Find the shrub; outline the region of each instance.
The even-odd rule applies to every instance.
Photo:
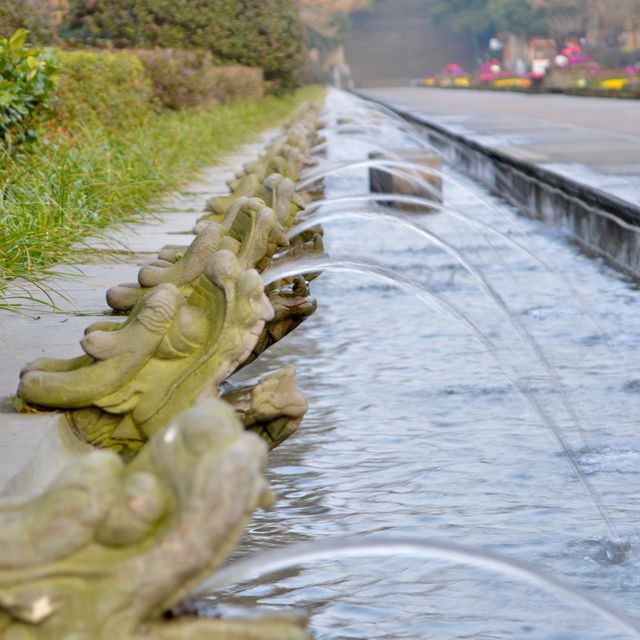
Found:
[[[78,39],[90,44],[108,41],[117,47],[152,48],[201,49],[210,51],[216,60],[262,68],[266,79],[275,89],[290,88],[298,83],[303,60],[304,33],[294,0],[113,0],[98,2],[94,0],[75,0],[63,33],[65,37]]]
[[[50,52],[38,50],[28,45],[26,41],[28,33],[25,29],[19,29],[9,38],[0,38],[0,137],[6,146],[11,148],[18,144],[35,140],[37,136],[38,126],[52,116],[49,106],[54,88],[54,78],[56,71],[56,64]]]
[[[41,3],[28,0],[11,0],[0,2],[0,36],[7,37],[21,27],[29,31],[31,41],[39,44],[48,43],[52,40],[53,36],[52,30]]]
[[[263,82],[261,70],[238,65],[227,67],[216,66],[211,55],[208,51],[163,50],[135,50],[131,52],[139,57],[152,84],[154,96],[162,106],[175,110],[209,105],[230,100],[260,98],[263,93]]]
[[[304,60],[305,36],[296,6],[289,0],[218,0],[222,6],[219,11],[226,17],[222,22],[223,28],[219,37],[212,43],[213,51],[220,58],[264,69],[265,78],[274,92],[293,89],[300,84]]]
[[[595,47],[588,50],[593,59],[605,68],[620,68],[632,65],[640,61],[640,51],[624,51],[618,48],[610,47]]]
[[[93,125],[97,124],[110,128],[130,126],[144,118],[152,107],[152,88],[139,57],[129,52],[85,51],[59,52],[60,70],[57,85],[57,103],[58,123],[64,128],[72,127],[76,123],[81,122]]]
[[[260,99],[264,94],[264,83],[262,70],[258,68],[254,68],[242,65],[227,65],[214,67],[214,74],[217,87],[217,92],[221,101],[225,102],[237,100],[252,99]]]

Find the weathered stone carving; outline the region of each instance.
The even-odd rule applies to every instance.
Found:
[[[206,224],[200,231],[190,246],[176,248],[176,252],[172,261],[160,260],[139,270],[138,283],[123,284],[109,289],[107,293],[107,301],[110,307],[116,310],[131,310],[148,289],[166,283],[170,283],[182,288],[184,293],[189,293],[189,288],[202,273],[207,260],[222,246],[226,233],[225,229],[215,224]]]
[[[266,325],[252,352],[241,366],[245,366],[254,360],[271,346],[281,340],[317,310],[317,302],[310,294],[308,283],[304,276],[295,276],[291,282],[281,282],[277,288],[270,289],[267,294],[274,310],[274,317]]]
[[[220,195],[209,199],[205,205],[205,209],[210,212],[207,216],[203,216],[200,221],[207,220],[211,221],[222,222],[229,207],[239,198],[243,198],[258,197],[262,184],[262,182],[256,173],[250,173],[243,176],[238,182],[236,188],[227,195]],[[265,199],[265,204],[269,204]]]
[[[281,249],[290,246],[285,230],[279,222],[273,209],[265,206],[264,202],[258,197],[245,200],[240,200],[224,221],[228,229],[229,242],[237,241],[237,254],[239,262],[244,265],[262,271],[270,265],[272,256]]]
[[[246,433],[232,408],[220,400],[210,400],[180,415],[171,425],[156,434],[133,462],[126,465],[113,452],[99,451],[86,455],[67,468],[44,494],[24,502],[0,503],[0,636],[9,640],[121,640],[138,639],[227,640],[231,638],[270,640],[302,640],[308,637],[300,620],[284,617],[267,620],[163,620],[163,613],[187,595],[190,588],[224,561],[239,538],[255,507],[271,503],[271,495],[263,475],[266,457],[266,446],[253,434]]]
[[[296,387],[294,366],[289,365],[268,375],[255,385],[229,391],[222,395],[222,399],[231,404],[239,415],[246,428],[256,432],[273,449],[297,431],[308,408],[308,404],[304,396]]]
[[[228,196],[218,196],[209,200],[206,206],[209,213],[200,218],[196,231],[200,229],[200,225],[205,222],[216,221],[221,221],[237,199],[243,197],[257,197],[263,200],[266,205],[275,211],[277,219],[284,228],[288,229],[292,224],[298,212],[304,208],[306,204],[302,197],[296,193],[295,184],[292,180],[276,173],[267,177],[264,181],[260,182],[256,174],[249,174],[243,178],[238,189]]]
[[[138,283],[122,284],[107,291],[107,302],[115,310],[130,310],[148,290],[162,283],[170,283],[180,288],[187,296],[190,292],[192,285],[202,273],[209,257],[222,248],[233,253],[242,267],[261,270],[270,264],[271,256],[282,248],[289,246],[289,241],[273,210],[265,206],[264,202],[258,198],[239,198],[229,209],[223,224],[209,223],[201,226],[195,239],[190,246],[173,245],[162,249],[158,261],[139,270]]]
[[[321,226],[314,226],[290,238],[290,247],[278,254],[271,263],[274,264],[280,264],[284,262],[290,261],[301,255],[308,253],[320,253],[324,252],[324,239],[323,241],[324,232]],[[310,280],[314,278],[308,277],[305,279]]]
[[[271,143],[262,157],[255,161],[247,163],[227,184],[233,193],[237,190],[246,176],[254,174],[261,183],[267,176],[273,173],[278,173],[295,181],[299,178],[299,174],[304,166],[311,164],[311,143],[310,138],[315,132],[315,123],[317,118],[314,114],[311,120],[307,121],[302,120],[289,128],[286,135],[280,137]]]
[[[236,257],[227,250],[219,250],[207,260],[203,273],[193,284],[188,298],[173,284],[160,284],[143,297],[123,324],[113,322],[99,323],[90,327],[81,343],[86,355],[70,360],[39,359],[22,370],[18,393],[27,404],[51,408],[70,409],[69,420],[76,431],[92,445],[115,448],[125,455],[133,453],[154,433],[176,415],[208,395],[250,355],[267,321],[273,318],[273,309],[264,293],[260,277],[254,269],[243,269]]]

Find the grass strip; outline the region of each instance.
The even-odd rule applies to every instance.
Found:
[[[0,157],[0,304],[7,305],[2,292],[6,283],[16,278],[37,282],[51,265],[68,259],[73,245],[87,235],[116,222],[131,221],[163,193],[179,186],[192,177],[204,166],[215,164],[218,156],[249,140],[259,132],[283,122],[301,102],[319,97],[321,88],[309,87],[283,97],[268,96],[259,100],[217,105],[210,108],[179,112],[150,113],[135,126],[122,130],[111,130],[94,125],[81,128],[70,138],[63,137],[41,144],[22,157]]]

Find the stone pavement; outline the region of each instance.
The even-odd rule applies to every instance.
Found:
[[[489,148],[555,172],[640,206],[640,101],[544,94],[535,95],[486,91],[436,89],[417,87],[392,87],[371,89],[358,89],[359,93],[427,120]]]
[[[278,131],[271,130],[260,136],[255,143],[242,146],[235,153],[222,156],[217,165],[203,170],[195,180],[158,201],[136,223],[112,226],[99,236],[88,238],[79,245],[70,264],[53,267],[57,275],[48,279],[45,284],[57,293],[53,295],[56,308],[25,299],[18,313],[0,309],[0,349],[3,365],[0,369],[0,406],[2,410],[0,437],[0,492],[8,488],[9,493],[24,494],[45,485],[65,461],[85,448],[79,441],[71,442],[57,426],[58,414],[17,414],[9,398],[16,392],[20,369],[28,362],[40,357],[69,358],[83,354],[79,342],[86,326],[112,314],[105,300],[106,289],[121,283],[136,282],[139,267],[154,258],[164,244],[190,244],[194,237],[190,232],[198,217],[202,215],[206,200],[213,195],[229,192],[225,182],[245,163],[256,158]],[[16,283],[7,293],[18,295],[30,294],[44,298],[33,285]]]

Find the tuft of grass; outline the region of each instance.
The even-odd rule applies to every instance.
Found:
[[[87,235],[116,222],[129,221],[143,212],[150,202],[165,192],[180,186],[204,166],[214,164],[219,155],[250,139],[258,132],[283,122],[301,102],[319,97],[321,88],[309,87],[283,97],[268,96],[259,100],[238,102],[183,112],[148,113],[136,125],[120,130],[92,124],[76,130],[71,136],[62,134],[30,150],[28,155],[19,157],[7,155],[0,157],[0,305],[8,306],[1,290],[8,281],[19,278],[37,282],[48,267],[69,257],[73,245]]]

